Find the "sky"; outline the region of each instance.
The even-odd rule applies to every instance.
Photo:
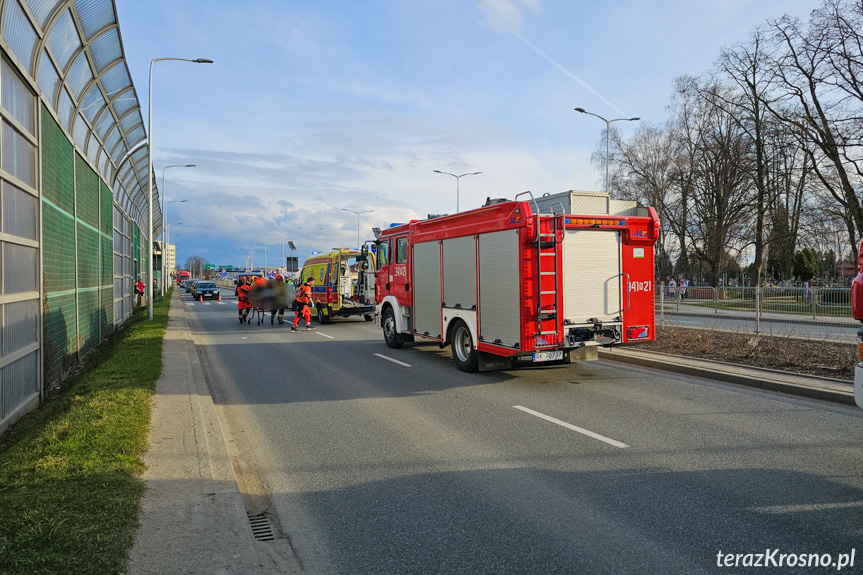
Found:
[[[643,123],[663,124],[674,78],[709,71],[723,48],[745,41],[757,25],[786,14],[804,18],[820,3],[813,0],[676,0],[587,2],[574,0],[189,0],[116,0],[120,31],[127,60],[145,117],[148,110],[148,72],[152,58],[209,58],[215,63],[160,62],[154,66],[152,142],[156,180],[167,201],[171,243],[176,245],[178,265],[198,255],[217,265],[245,265],[251,255],[256,266],[267,265],[281,265],[284,240],[294,240],[301,265],[310,252],[357,246],[358,218],[361,242],[374,238],[372,228],[481,206],[487,198],[602,189],[604,172],[590,161],[606,126],[600,119],[573,111],[578,106],[608,119],[640,117],[641,121],[615,123],[625,137]],[[460,180],[433,170],[455,173],[483,172]],[[196,164],[195,168],[162,169],[173,164]],[[359,216],[343,210],[368,211]]]

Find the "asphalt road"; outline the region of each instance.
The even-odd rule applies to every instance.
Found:
[[[228,403],[267,488],[280,521],[307,573],[467,573],[639,573],[684,574],[738,571],[717,566],[717,553],[756,554],[778,548],[778,554],[831,554],[830,563],[856,548],[854,573],[863,569],[863,412],[855,409],[604,362],[467,375],[455,369],[449,352],[428,344],[388,350],[374,324],[352,319],[293,334],[284,326],[239,325],[233,298],[206,306],[184,294],[193,333],[220,399]]]

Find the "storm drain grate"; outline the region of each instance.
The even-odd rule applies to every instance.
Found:
[[[248,514],[250,525],[255,539],[259,541],[272,541],[275,539],[270,522],[265,512],[257,514]]]

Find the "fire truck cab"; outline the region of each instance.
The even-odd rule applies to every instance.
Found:
[[[568,192],[526,201],[507,201],[452,215],[397,225],[383,231],[376,240],[376,320],[389,347],[396,348],[420,338],[451,345],[455,364],[463,371],[506,369],[522,363],[537,364],[596,358],[596,347],[654,339],[654,246],[660,225],[655,209],[613,200],[605,193]]]

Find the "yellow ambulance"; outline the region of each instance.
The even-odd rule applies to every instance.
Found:
[[[335,249],[328,253],[313,253],[304,263],[299,275],[299,284],[312,277],[317,281],[312,289],[313,313],[317,313],[318,321],[323,324],[330,323],[333,317],[347,317],[361,315],[367,321],[372,321],[375,309],[374,291],[375,287],[373,253],[366,256],[357,249]]]

